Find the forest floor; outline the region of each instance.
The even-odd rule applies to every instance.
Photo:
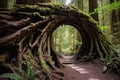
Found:
[[[64,57],[60,59],[63,64],[66,66],[62,68],[59,69],[62,70],[64,72],[65,76],[65,80],[120,80],[117,75],[113,73],[108,71],[109,72],[103,73],[102,70],[102,65],[98,64],[98,61],[96,60],[92,62],[84,62],[74,63],[72,59],[72,56],[62,56]]]

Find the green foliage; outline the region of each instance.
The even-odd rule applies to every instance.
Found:
[[[90,13],[90,14],[94,14],[99,12],[100,11],[104,10],[104,9],[108,11],[110,11],[115,10],[120,8],[120,1],[117,2],[116,2],[106,5],[102,6],[93,10],[95,11]]]
[[[106,72],[108,69],[107,64],[111,63],[111,62],[113,58],[113,54],[112,54],[105,56],[105,58],[102,58],[103,62],[104,62],[105,66],[103,66],[103,72]]]
[[[54,31],[52,37],[53,35],[53,47],[55,51],[56,52],[60,54],[62,53],[63,54],[67,55],[71,55],[77,52],[77,48],[78,50],[79,48],[82,43],[78,37],[81,37],[78,35],[81,35],[77,33],[79,33],[74,27],[67,25],[63,25],[59,27]]]
[[[24,62],[24,63],[26,66],[26,71],[22,70],[21,69],[22,73],[25,73],[22,75],[27,75],[25,76],[29,78],[27,79],[36,80],[35,76],[36,78],[36,73],[32,65],[27,62]],[[19,68],[18,70],[20,71]]]
[[[117,51],[118,52],[118,57],[114,57],[114,55],[113,54],[111,54],[107,56],[103,60],[103,62],[105,62],[105,66],[103,66],[103,72],[106,72],[109,69],[113,70],[116,73],[120,75],[120,55],[119,55],[119,51]],[[119,47],[118,46],[114,46],[114,49],[116,51],[117,48],[119,50],[120,49],[120,44]],[[119,48],[119,49],[118,48]]]
[[[15,80],[25,80],[23,77],[18,74],[14,73],[7,73],[2,75],[1,74],[0,78],[9,78]]]
[[[7,8],[9,9],[13,9],[14,4],[15,6],[16,0],[6,0],[8,1],[7,4]]]
[[[47,65],[43,58],[41,56],[41,60],[39,61],[41,61],[41,65],[45,73],[46,72],[50,74],[51,73],[48,67],[47,66]]]
[[[63,0],[51,0],[51,3],[59,4],[57,3],[65,4],[65,1]]]
[[[120,21],[117,22],[112,25],[113,26],[120,25]]]
[[[9,78],[15,80],[38,80],[36,78],[36,74],[33,68],[33,66],[32,66],[28,63],[27,62],[23,62],[23,63],[26,67],[26,69],[25,70],[20,68],[15,67],[14,70],[15,68],[16,73],[7,73],[0,75],[0,78]]]
[[[41,17],[40,13],[38,12],[34,12],[34,16],[36,16],[36,15],[40,17]]]
[[[36,25],[33,23],[31,23],[31,26],[34,27]]]
[[[118,70],[118,66],[117,66],[119,64],[120,60],[120,58],[118,57],[114,57],[116,58],[112,58],[111,61],[106,64],[107,66],[114,63],[115,64],[117,64],[117,65],[113,65],[113,67],[117,68]]]
[[[78,45],[82,45],[82,41],[77,40],[75,39],[76,44]]]
[[[103,31],[109,28],[109,26],[101,26],[99,27],[101,31]]]
[[[114,48],[115,52],[116,50],[120,58],[120,44],[115,44],[117,45],[113,45],[113,50]]]
[[[113,58],[113,54],[108,54],[110,55],[105,56],[105,58],[103,58],[103,62],[106,64],[110,62],[111,62],[111,61]]]
[[[116,73],[120,75],[120,57],[115,57],[111,59],[111,61],[106,64],[107,69],[106,70],[110,69],[114,71]]]
[[[32,66],[31,65],[28,69],[27,73],[29,78],[33,80],[35,80],[36,73],[35,72]]]

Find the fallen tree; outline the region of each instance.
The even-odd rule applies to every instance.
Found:
[[[3,73],[10,72],[21,73],[19,72],[15,68],[16,66],[21,69],[26,70],[26,64],[33,67],[33,70],[37,71],[36,73],[36,77],[37,79],[50,80],[63,80],[63,73],[56,67],[60,67],[63,66],[60,62],[58,58],[56,53],[52,50],[51,45],[51,36],[53,31],[58,27],[63,24],[66,24],[74,26],[80,32],[82,39],[82,45],[78,52],[75,56],[75,60],[82,60],[80,59],[89,60],[99,58],[103,61],[105,57],[110,55],[111,53],[112,57],[118,56],[117,55],[117,53],[112,49],[111,45],[100,30],[96,21],[92,20],[94,19],[88,15],[77,8],[63,5],[47,4],[39,3],[36,5],[16,5],[16,8],[12,10],[4,10],[0,11],[0,53],[0,58],[1,66],[0,64],[1,69],[0,70],[1,74]],[[3,68],[8,68],[7,72],[6,70],[5,72]]]

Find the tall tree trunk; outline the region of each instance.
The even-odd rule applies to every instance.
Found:
[[[56,31],[52,33],[54,34],[51,35],[51,38],[52,36],[51,41],[52,48],[55,52],[56,50],[56,39],[57,35],[56,37]]]
[[[73,0],[71,3],[80,9],[83,10],[83,0]]]
[[[6,8],[7,6],[7,0],[0,0],[0,8]]]
[[[112,27],[111,31],[112,29],[112,43],[116,44],[120,44],[120,34],[119,36],[120,32],[120,9],[115,9],[117,10],[112,11],[112,24],[111,22],[112,26],[111,29]],[[111,3],[116,2],[117,4],[117,1],[120,1],[120,0],[115,0],[111,0]]]
[[[99,21],[99,25],[102,26],[104,25],[103,20],[103,10],[98,10]],[[98,7],[102,7],[103,3],[102,4],[102,0],[98,0]]]
[[[103,25],[108,27],[107,28],[105,31],[105,33],[109,41],[111,42],[111,11],[110,11],[107,9],[103,9]],[[103,3],[102,7],[103,6],[110,4],[110,0],[104,0]]]
[[[16,0],[8,0],[7,5],[8,10],[9,9],[13,9],[14,5],[16,4]]]
[[[93,10],[98,7],[97,0],[89,0],[89,11],[90,13],[95,11]],[[97,21],[98,21],[98,13],[96,13],[94,14],[90,15]]]
[[[89,13],[89,0],[83,0],[83,10],[84,12]]]
[[[76,42],[75,44],[76,36],[76,31],[74,27],[72,29],[73,31],[72,36],[73,40],[72,38],[73,41],[72,42],[73,51],[71,52],[75,53],[76,49]]]
[[[60,25],[60,29],[59,42],[59,48],[60,54],[62,51],[62,45],[63,47],[62,42],[62,30],[64,26],[63,24],[61,27]]]
[[[82,11],[83,9],[83,0],[77,0],[77,3],[76,1],[78,8],[80,8]]]

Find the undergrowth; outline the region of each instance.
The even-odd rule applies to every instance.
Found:
[[[9,78],[7,79],[16,80],[38,80],[36,78],[36,74],[33,68],[33,66],[32,66],[28,63],[27,62],[24,62],[22,63],[26,66],[25,69],[23,69],[16,67],[14,68],[15,72],[13,73],[7,73],[0,75],[0,79]]]

